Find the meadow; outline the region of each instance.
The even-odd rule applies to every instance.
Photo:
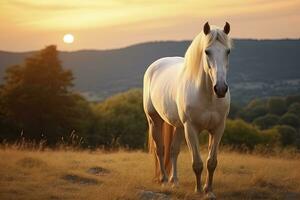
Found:
[[[113,152],[97,151],[53,150],[38,151],[34,150],[20,150],[10,147],[0,149],[0,199],[12,199],[17,200],[34,199],[47,199],[51,200],[66,199],[100,199],[107,200],[140,199],[144,200],[157,199],[201,199],[201,196],[194,194],[194,177],[191,165],[191,160],[188,151],[184,148],[179,157],[179,187],[173,189],[169,184],[163,187],[152,181],[153,171],[152,155],[142,151],[117,151]],[[243,154],[221,149],[219,156],[219,163],[215,174],[214,189],[217,199],[300,199],[300,162],[299,155],[292,155],[283,153],[273,156],[267,156],[251,154]],[[203,148],[202,153],[202,159],[205,160],[207,152]]]

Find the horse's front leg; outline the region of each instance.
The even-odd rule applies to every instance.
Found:
[[[207,197],[207,199],[216,199],[215,195],[213,193],[212,188],[213,178],[214,172],[217,166],[217,156],[219,144],[221,140],[224,130],[224,123],[222,123],[222,125],[211,131],[211,132],[209,135],[209,139],[208,156],[206,164],[207,168],[207,173],[205,186],[204,186],[203,190],[205,193]]]
[[[192,159],[192,164],[193,170],[195,174],[196,178],[196,183],[195,192],[201,193],[202,192],[201,183],[201,175],[203,168],[203,163],[200,156],[199,145],[197,130],[191,123],[187,121],[184,125],[185,136],[187,143],[188,146],[191,153]]]
[[[177,168],[177,160],[180,150],[180,146],[184,135],[183,130],[183,128],[175,128],[174,131],[173,142],[172,140],[170,155],[171,159],[172,167],[171,175],[169,180],[172,184],[173,182],[173,186],[177,186],[178,185]]]

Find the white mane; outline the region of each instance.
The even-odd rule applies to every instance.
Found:
[[[210,34],[206,35],[205,35],[203,31],[197,35],[193,41],[192,42],[185,54],[184,69],[185,72],[191,80],[195,80],[198,74],[200,67],[203,67],[203,63],[202,60],[204,49],[212,45],[215,41],[219,41],[221,43],[226,47],[230,49],[232,46],[232,42],[230,38],[225,34],[223,30],[215,26],[211,26]]]

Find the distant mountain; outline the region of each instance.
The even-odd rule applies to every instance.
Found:
[[[183,56],[191,41],[172,42],[152,42],[135,45],[120,49],[108,50],[85,50],[70,52],[60,52],[60,57],[65,68],[72,69],[75,76],[75,89],[80,91],[91,99],[101,99],[118,92],[124,91],[133,87],[142,87],[142,77],[146,69],[152,62],[161,57],[172,56]],[[273,95],[281,95],[300,92],[300,40],[250,40],[236,39],[234,42],[234,48],[230,57],[230,62],[229,83],[233,97],[242,102],[250,99],[254,97],[261,97]],[[35,52],[16,53],[0,51],[0,77],[2,77],[6,68],[11,65],[22,63],[24,58]]]

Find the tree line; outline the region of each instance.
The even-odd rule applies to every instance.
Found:
[[[72,72],[63,68],[58,56],[58,52],[55,46],[49,46],[25,60],[23,64],[12,66],[7,69],[4,81],[0,88],[0,143],[12,143],[21,139],[36,142],[44,141],[48,147],[55,147],[59,144],[75,144],[83,148],[96,148],[100,147],[107,148],[122,147],[132,149],[138,149],[145,148],[147,144],[147,124],[142,105],[142,89],[134,89],[113,96],[101,102],[89,102],[73,89],[73,82],[74,78]],[[232,104],[223,139],[221,144],[240,149],[245,148],[250,150],[260,146],[271,148],[275,146],[285,147],[292,146],[300,149],[300,95],[284,97],[271,97],[267,99],[255,99],[247,105],[242,107]],[[207,143],[207,134],[200,134],[200,143]]]

